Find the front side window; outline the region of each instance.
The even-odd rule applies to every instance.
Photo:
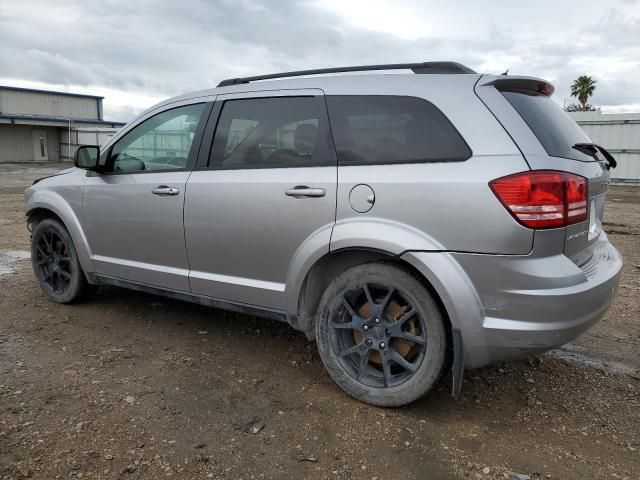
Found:
[[[471,155],[471,150],[456,129],[440,110],[428,101],[416,97],[371,95],[372,96],[327,96],[327,100],[330,122],[340,164],[347,165],[432,162],[437,161],[459,161],[468,159]]]
[[[273,98],[261,98],[228,100],[224,103],[214,138],[209,165],[213,168],[221,169],[278,168],[314,166],[330,164],[331,160],[328,150],[326,117],[321,97],[275,97]]]
[[[185,169],[187,162],[197,127],[200,121],[205,104],[194,104],[165,111],[146,120],[131,130],[115,143],[111,151],[110,159],[113,164],[113,171],[119,172],[159,171],[164,170]]]

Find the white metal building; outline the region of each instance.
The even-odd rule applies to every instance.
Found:
[[[611,171],[611,178],[619,182],[629,182],[640,183],[640,113],[610,114],[603,114],[599,112],[571,112],[571,116],[584,130],[594,143],[602,145],[615,157],[618,163],[617,168]]]
[[[96,140],[103,143],[123,126],[122,122],[104,121],[102,111],[103,97],[87,95],[30,89],[5,86],[0,86],[0,162],[57,161],[70,161],[78,144],[96,144]]]

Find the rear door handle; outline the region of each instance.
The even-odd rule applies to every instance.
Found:
[[[321,197],[325,196],[325,189],[321,188],[312,188],[305,186],[298,186],[286,190],[285,193],[286,195],[298,198],[303,197]]]
[[[151,190],[152,193],[156,195],[163,196],[171,196],[178,195],[179,193],[179,189],[174,187],[170,187],[165,185],[161,185]]]

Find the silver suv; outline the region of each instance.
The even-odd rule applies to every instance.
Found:
[[[26,191],[26,211],[32,231],[32,258],[35,275],[44,293],[54,302],[75,302],[96,285],[114,285],[284,321],[317,341],[320,355],[331,377],[350,395],[375,405],[398,406],[420,398],[450,369],[454,394],[460,390],[463,370],[547,350],[569,342],[603,316],[615,296],[622,265],[621,255],[608,241],[601,223],[613,157],[589,139],[550,97],[554,88],[544,80],[527,77],[482,75],[452,61],[305,71],[225,80],[217,88],[176,97],[156,105],[121,130],[107,145],[79,147],[74,168],[37,182]],[[406,70],[392,74],[370,73],[375,70]]]

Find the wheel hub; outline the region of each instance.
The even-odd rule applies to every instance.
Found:
[[[355,330],[353,335],[358,334],[360,335],[359,343],[364,339],[366,343],[367,341],[375,343],[382,341],[386,341],[387,345],[390,338],[388,334],[388,330],[382,327],[370,327],[365,324],[362,329],[362,331]]]
[[[357,343],[364,341],[367,346],[372,349],[369,356],[369,362],[377,366],[382,365],[382,360],[380,352],[388,348],[392,348],[403,357],[407,357],[414,344],[398,339],[392,342],[391,332],[389,325],[399,319],[405,313],[406,308],[392,300],[387,308],[384,318],[376,317],[364,324],[360,330],[353,330],[353,340]],[[364,318],[370,318],[373,314],[373,308],[370,303],[366,303],[358,309],[358,314]],[[383,299],[377,299],[378,302]],[[412,325],[411,329],[415,329]]]

